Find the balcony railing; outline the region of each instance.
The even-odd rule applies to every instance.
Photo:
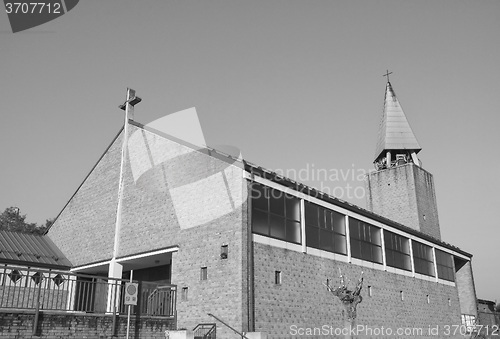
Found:
[[[0,308],[30,309],[96,313],[127,313],[125,302],[125,284],[129,280],[119,279],[114,279],[103,276],[79,274],[68,272],[47,270],[10,266],[0,267]],[[138,305],[133,307],[133,314],[139,313],[143,316],[151,316],[174,317],[176,306],[176,285],[160,285],[149,282],[134,281],[139,283]]]

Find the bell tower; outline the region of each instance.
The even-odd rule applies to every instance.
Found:
[[[412,228],[440,240],[440,232],[434,183],[432,174],[423,169],[417,155],[422,150],[411,128],[389,80],[387,71],[387,80],[382,118],[380,123],[374,161],[376,171],[368,174],[366,179],[367,197],[367,209],[373,212]]]

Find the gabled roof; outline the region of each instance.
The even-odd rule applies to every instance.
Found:
[[[384,151],[391,150],[412,150],[418,153],[421,149],[421,148],[411,128],[400,104],[390,83],[391,82],[387,82],[385,94],[384,108],[378,134],[378,138],[375,155],[375,160],[377,160]]]
[[[68,269],[73,265],[47,236],[38,235],[0,230],[0,262],[2,263],[45,268]]]

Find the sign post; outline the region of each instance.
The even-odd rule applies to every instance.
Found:
[[[132,283],[133,274],[133,270],[131,270],[130,275],[130,282],[126,283],[125,286],[125,305],[128,305],[127,327],[126,338],[127,339],[129,339],[129,328],[130,324],[131,308],[132,305],[137,305],[138,285],[137,283]]]

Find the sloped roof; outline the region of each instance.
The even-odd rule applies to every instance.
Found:
[[[384,108],[378,134],[378,138],[375,155],[375,160],[377,160],[384,151],[391,150],[412,150],[418,153],[421,149],[421,148],[411,128],[400,104],[390,83],[391,82],[387,82],[385,94]]]
[[[15,232],[0,230],[0,262],[4,263],[45,268],[67,269],[71,267],[71,263],[49,238],[45,236]]]

